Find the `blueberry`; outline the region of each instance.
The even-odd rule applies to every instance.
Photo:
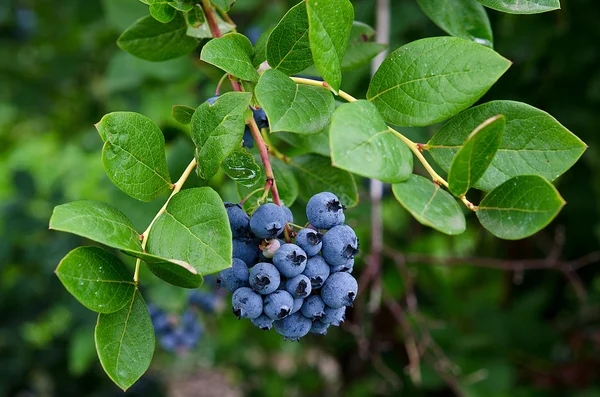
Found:
[[[260,129],[269,127],[268,119],[264,109],[260,108],[258,109],[252,109],[253,113],[253,116],[256,123]]]
[[[267,241],[267,243],[262,250],[262,254],[265,258],[270,259],[272,259],[278,249],[280,248],[281,244],[280,240],[276,239],[272,239]]]
[[[302,273],[305,269],[307,261],[307,255],[300,247],[294,244],[282,244],[273,257],[273,263],[281,273],[283,276],[291,278]]]
[[[168,331],[171,326],[170,322],[169,317],[166,313],[159,309],[154,305],[148,304],[148,310],[150,314],[153,325],[156,333],[163,333]]]
[[[223,288],[230,292],[234,292],[237,289],[241,287],[249,286],[248,275],[248,267],[244,261],[237,258],[233,258],[231,267],[223,270],[218,274],[217,281],[218,286]]]
[[[206,102],[207,102],[212,106],[214,103],[219,97],[217,94],[216,96],[214,96],[206,100]]]
[[[217,299],[216,295],[197,291],[192,291],[188,299],[188,304],[195,306],[204,311],[208,313],[211,313],[215,311],[217,304]]]
[[[313,321],[312,326],[310,332],[315,334],[322,335],[326,335],[327,333],[327,329],[329,328],[330,324],[325,324],[318,320],[314,320],[316,321]]]
[[[280,320],[284,318],[290,314],[294,303],[294,299],[291,294],[286,291],[282,290],[278,290],[264,297],[264,313],[269,317],[274,320]]]
[[[321,249],[322,245],[322,241],[323,235],[319,232],[309,228],[305,228],[300,230],[297,234],[296,239],[296,244],[304,250],[309,257],[317,255]]]
[[[312,321],[299,313],[295,313],[288,316],[283,319],[274,322],[274,326],[275,330],[287,340],[297,340],[309,333],[312,326]]]
[[[273,319],[264,314],[263,314],[258,317],[254,319],[251,319],[252,324],[259,328],[259,329],[264,330],[266,331],[271,329],[273,324]]]
[[[354,257],[358,252],[358,241],[352,228],[346,225],[342,225],[331,228],[324,236],[322,243],[322,254],[324,258],[330,266],[335,266],[348,265],[352,262]]]
[[[354,259],[352,259],[343,265],[333,266],[331,266],[331,273],[342,272],[352,273],[354,265]]]
[[[251,131],[248,125],[246,125],[245,128],[243,138],[243,147],[250,149],[253,148],[254,144],[254,139]]]
[[[312,289],[321,288],[326,280],[329,276],[330,272],[330,267],[323,258],[324,257],[318,255],[311,257],[307,260],[307,264],[303,274],[308,277],[311,283]]]
[[[324,316],[324,312],[325,304],[320,296],[316,295],[312,295],[305,299],[301,309],[301,313],[306,317],[312,319],[310,320],[319,319]]]
[[[225,202],[225,206],[229,220],[230,226],[232,233],[232,238],[237,238],[245,236],[249,229],[249,225],[250,219],[240,204],[236,204]]]
[[[250,268],[249,279],[250,286],[257,292],[262,295],[267,295],[277,290],[280,284],[280,274],[276,267],[272,264],[266,263],[259,263]]]
[[[172,352],[176,351],[178,349],[179,343],[179,335],[175,332],[170,332],[168,333],[163,335],[159,338],[159,342],[162,348],[167,351]]]
[[[260,205],[250,219],[250,227],[253,233],[258,237],[262,239],[269,239],[277,237],[281,233],[283,232],[286,222],[286,216],[284,210],[275,204],[271,203]]]
[[[304,299],[302,298],[297,298],[295,299],[294,300],[294,304],[292,310],[290,314],[293,314],[299,311],[301,308],[304,302]]]
[[[292,211],[286,206],[282,206],[283,209],[286,216],[286,221],[289,223],[293,223],[294,221],[294,219]]]
[[[330,324],[334,326],[340,326],[343,321],[345,320],[345,316],[346,308],[345,306],[335,309],[328,306],[326,306],[324,310],[324,316],[320,319],[321,323]]]
[[[344,213],[345,207],[340,202],[337,196],[329,192],[321,192],[311,197],[307,205],[306,210],[307,217],[311,225],[318,229],[329,229],[335,226],[344,224],[345,218]]]
[[[238,239],[232,239],[232,254],[233,258],[237,258],[243,260],[247,266],[251,266],[256,263],[259,255],[259,251],[258,246],[252,239],[244,238]]]
[[[325,304],[333,308],[339,308],[345,306],[351,306],[357,294],[358,286],[356,279],[348,273],[343,272],[339,272],[330,275],[324,284],[321,293],[322,298]]]
[[[253,319],[258,317],[262,314],[263,308],[263,301],[261,296],[256,293],[249,287],[243,287],[238,289],[233,294],[232,299],[233,313],[239,318],[237,319],[246,318]]]
[[[302,274],[300,274],[288,280],[286,284],[286,290],[295,298],[305,298],[310,295],[311,291],[311,283],[308,277]]]

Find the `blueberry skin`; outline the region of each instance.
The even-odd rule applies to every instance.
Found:
[[[347,263],[343,265],[335,266],[331,266],[331,273],[342,272],[352,273],[354,265],[354,259],[352,259]]]
[[[312,295],[305,299],[303,304],[301,310],[302,315],[313,320],[322,318],[324,315],[325,304],[323,300],[320,296],[316,295]]]
[[[322,241],[323,235],[319,232],[309,228],[305,228],[300,230],[297,234],[296,239],[296,244],[304,250],[309,257],[314,256],[318,254],[322,247]]]
[[[217,94],[216,96],[214,96],[206,100],[206,102],[207,102],[212,106],[214,103],[219,97]]]
[[[250,227],[253,233],[258,237],[262,239],[271,239],[276,237],[283,232],[286,222],[286,216],[284,210],[275,204],[270,203],[259,206],[250,219]]]
[[[256,293],[249,287],[243,287],[238,289],[233,293],[232,300],[233,313],[240,319],[243,318],[253,319],[259,317],[263,311],[263,300],[261,296]]]
[[[343,272],[339,272],[330,275],[323,285],[321,292],[322,299],[327,306],[336,309],[345,306],[351,306],[358,292],[358,284],[355,278],[348,273]]]
[[[250,268],[249,277],[249,284],[256,292],[262,295],[267,295],[277,290],[280,285],[280,273],[274,265],[269,263],[259,263]]]
[[[229,220],[230,226],[232,233],[232,238],[237,238],[245,236],[249,229],[249,225],[250,219],[240,204],[236,204],[228,202],[224,203]]]
[[[345,208],[334,194],[329,192],[321,192],[311,197],[306,208],[306,215],[311,225],[318,229],[329,229],[335,226],[344,224],[345,219],[344,210]]]
[[[307,264],[303,274],[308,277],[311,283],[312,289],[321,288],[329,276],[331,271],[330,267],[322,256],[315,256],[311,257],[307,260]]]
[[[260,129],[269,127],[268,119],[264,109],[260,108],[258,109],[252,109],[253,113],[253,117],[257,125]]]
[[[246,125],[245,128],[243,138],[243,147],[251,149],[254,145],[254,139],[250,129],[248,125]]]
[[[346,225],[342,225],[331,228],[324,236],[322,243],[322,254],[324,258],[330,266],[346,266],[353,262],[353,258],[358,252],[358,240],[352,228]]]
[[[305,298],[310,295],[312,288],[310,279],[304,275],[300,274],[290,279],[286,283],[286,290],[291,294],[294,299],[299,298]]]
[[[217,279],[217,285],[225,289],[230,292],[233,292],[237,289],[241,287],[245,287],[249,286],[248,275],[248,267],[243,260],[236,258],[232,258],[232,266],[219,272]]]
[[[307,254],[297,245],[288,243],[280,246],[273,258],[273,263],[281,273],[284,276],[290,278],[294,277],[302,273],[305,269],[307,261]]]
[[[295,313],[288,316],[283,319],[274,322],[274,327],[277,333],[283,336],[285,340],[295,341],[308,334],[312,326],[312,321],[299,313]]]
[[[336,309],[326,306],[324,310],[324,316],[319,320],[325,324],[330,324],[334,326],[339,326],[345,321],[345,317],[346,307],[344,306]]]
[[[264,314],[270,318],[274,320],[280,320],[284,318],[290,314],[294,304],[294,299],[291,294],[284,290],[278,290],[266,296],[265,297],[263,303]]]
[[[298,298],[294,299],[294,304],[292,310],[290,314],[293,314],[299,311],[300,311],[301,308],[304,302],[304,299],[302,298]]]
[[[267,331],[271,329],[273,324],[273,319],[264,314],[263,314],[258,317],[254,319],[251,319],[252,324],[262,330]]]
[[[327,329],[329,328],[330,324],[325,324],[318,320],[314,320],[316,321],[313,321],[312,326],[310,332],[315,334],[322,335],[326,335],[327,333]]]
[[[258,246],[252,239],[244,238],[238,239],[232,239],[232,257],[240,259],[245,262],[248,267],[253,266],[257,262],[259,254],[259,250]]]
[[[294,221],[294,219],[292,211],[286,206],[282,206],[283,209],[286,216],[286,221],[289,223],[293,223]]]

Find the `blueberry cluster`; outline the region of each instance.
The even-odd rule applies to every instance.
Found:
[[[345,218],[344,212],[345,208],[333,193],[323,192],[312,197],[307,204],[306,213],[310,225],[293,234],[296,243],[287,243],[281,239],[287,223],[293,223],[293,215],[288,208],[269,203],[259,206],[250,218],[240,204],[225,203],[233,237],[233,258],[231,267],[220,272],[217,279],[218,285],[233,293],[232,300],[233,312],[239,319],[246,318],[263,331],[273,328],[286,339],[297,340],[310,332],[324,335],[330,325],[338,326],[344,321],[346,308],[352,305],[358,290],[358,283],[351,274],[354,264],[354,258],[358,251],[358,240],[352,228],[344,224]]]

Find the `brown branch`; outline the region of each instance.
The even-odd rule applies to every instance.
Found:
[[[391,299],[386,299],[385,301],[386,305],[402,329],[404,334],[406,352],[409,360],[409,375],[412,381],[415,385],[419,385],[421,383],[420,364],[420,354],[416,342],[415,335],[403,309],[399,303]]]

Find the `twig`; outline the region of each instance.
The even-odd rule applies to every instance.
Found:
[[[406,350],[409,361],[409,369],[408,371],[412,381],[415,385],[419,385],[421,383],[420,364],[420,356],[413,330],[407,318],[405,313],[400,304],[390,298],[385,300],[386,305],[396,320],[400,325],[404,333],[405,345]]]

